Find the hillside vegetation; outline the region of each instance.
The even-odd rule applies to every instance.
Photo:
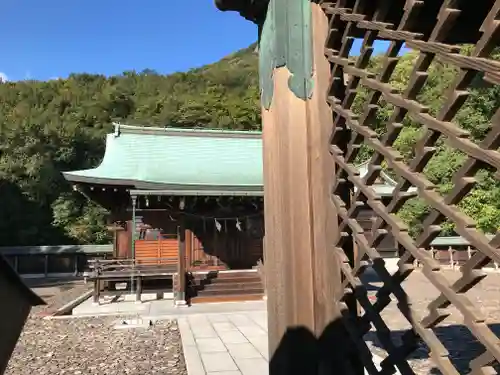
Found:
[[[111,131],[113,121],[139,125],[189,127],[217,127],[241,129],[254,129],[260,127],[260,112],[258,94],[257,56],[252,46],[213,64],[187,72],[163,76],[149,70],[138,73],[126,72],[119,76],[107,77],[101,75],[73,74],[69,78],[44,82],[34,81],[8,82],[0,85],[0,246],[13,245],[80,243],[100,243],[110,241],[105,230],[102,210],[72,191],[59,172],[96,166],[104,152],[104,135]]]
[[[59,171],[93,167],[98,164],[104,149],[104,135],[111,130],[112,121],[152,126],[202,127],[241,129],[255,129],[260,127],[260,110],[258,92],[257,56],[252,46],[213,64],[187,72],[163,76],[149,70],[141,72],[126,72],[119,76],[107,77],[99,75],[75,74],[68,78],[45,82],[31,81],[0,83],[0,246],[15,245],[78,243],[101,243],[109,241],[104,225],[104,211],[70,189]],[[471,193],[464,204],[464,209],[477,220],[481,229],[491,233],[500,226],[500,187],[488,172],[482,172],[480,188]],[[457,120],[479,141],[488,129],[493,112],[500,104],[500,89],[478,84]],[[453,174],[463,162],[464,156],[451,149],[443,142],[425,173],[445,192],[450,189]],[[438,109],[445,90],[450,84],[456,72],[445,65],[435,64],[421,99],[434,111]],[[409,121],[396,145],[407,158],[412,158],[415,141],[421,133],[421,127]],[[400,215],[417,230],[428,208],[420,200],[412,200]],[[415,55],[410,53],[403,58],[396,73],[394,82],[402,88],[407,82]],[[387,104],[378,113],[375,128],[382,132],[392,110]],[[360,111],[368,93],[362,91],[356,103],[356,110]],[[360,160],[368,158],[371,150],[364,149]],[[453,226],[447,225],[444,233],[453,234]],[[378,69],[379,63],[376,58],[372,69]]]

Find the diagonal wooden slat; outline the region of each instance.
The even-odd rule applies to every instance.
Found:
[[[347,299],[356,298],[364,312],[353,325],[353,318],[356,314],[351,305],[343,305],[345,323],[368,371],[373,374],[363,337],[372,324],[388,355],[383,364],[383,373],[391,373],[397,368],[402,373],[414,373],[405,360],[417,347],[418,337],[429,347],[431,359],[443,374],[458,374],[448,352],[432,329],[447,319],[452,305],[463,317],[465,326],[487,350],[470,363],[471,373],[483,374],[492,373],[492,364],[500,361],[500,341],[488,326],[480,306],[474,305],[466,293],[488,275],[480,269],[492,260],[500,262],[500,235],[491,240],[476,227],[476,223],[460,207],[460,203],[477,185],[476,175],[480,170],[489,169],[500,179],[500,108],[491,120],[491,129],[483,141],[477,144],[468,132],[455,122],[455,117],[468,98],[473,81],[479,79],[494,85],[500,84],[500,63],[491,58],[491,54],[500,44],[500,0],[490,1],[486,7],[476,14],[470,14],[470,25],[465,25],[464,11],[472,11],[465,1],[443,0],[436,3],[414,0],[376,4],[362,0],[320,1],[322,8],[329,18],[330,33],[325,45],[325,53],[331,65],[332,76],[327,97],[333,114],[333,126],[330,137],[332,157],[335,163],[335,178],[332,188],[332,200],[337,210],[340,235],[333,247],[346,262],[341,263]],[[444,276],[440,265],[427,250],[446,220],[454,223],[457,233],[466,239],[477,251],[462,267],[458,279],[451,283]],[[425,170],[442,142],[467,157],[453,178],[453,188],[444,196],[426,175]],[[427,305],[428,313],[420,318],[412,309],[403,283],[414,270],[414,260],[422,265],[422,274],[441,293]],[[449,87],[438,110],[428,108],[419,96],[427,82],[431,66],[437,62],[455,67],[457,75]],[[422,225],[423,231],[413,238],[408,228],[398,217],[400,210],[415,194],[431,208]],[[381,315],[391,302],[393,296],[402,314],[413,328],[405,334],[407,340],[397,347],[391,338],[389,327]],[[417,125],[424,131],[415,145],[413,160],[406,160],[394,146],[408,120]],[[397,68],[404,45],[416,51],[417,55],[405,89],[393,86],[392,77]],[[386,270],[379,248],[387,235],[394,236],[400,251],[399,269],[392,275]],[[360,278],[364,270],[360,262],[364,258],[370,259],[383,284],[376,294],[377,300],[372,303]],[[385,167],[390,169],[397,183],[391,198],[385,204],[372,187]],[[378,38],[390,41],[379,71],[374,73],[370,66],[374,53],[374,44]],[[382,101],[392,106],[393,111],[381,134],[372,127]],[[371,151],[368,173],[361,177],[354,166],[363,147]],[[364,229],[356,217],[364,207],[370,208],[376,216],[370,229]],[[349,56],[356,37],[362,40],[359,57]],[[476,46],[470,55],[461,54],[461,40]],[[368,93],[359,113],[354,108],[362,89]],[[355,243],[358,254],[346,250],[351,242]],[[411,188],[417,189],[416,193],[410,193]]]

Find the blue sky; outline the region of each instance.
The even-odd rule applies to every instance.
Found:
[[[111,75],[134,69],[139,71],[148,68],[164,73],[182,71],[216,61],[228,54],[249,45],[257,39],[257,28],[233,12],[222,13],[216,9],[213,0],[147,0],[143,1],[129,0],[3,0],[2,5],[2,19],[0,23],[0,71],[11,80],[30,79],[46,80],[56,77],[64,77],[73,72],[85,72]]]
[[[146,0],[142,2],[133,0],[2,0],[2,19],[0,23],[0,77],[5,76],[10,80],[34,79],[43,80],[67,76],[71,73],[85,72],[111,75],[134,69],[138,71],[148,68],[166,74],[178,71],[183,71],[217,61],[221,58],[256,41],[257,37],[256,27],[233,12],[221,12],[216,9],[213,0]]]

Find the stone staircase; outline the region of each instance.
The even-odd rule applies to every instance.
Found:
[[[241,271],[216,271],[205,273],[194,273],[189,283],[188,296],[191,304],[199,303],[218,302],[241,301],[251,301],[264,299],[264,287],[259,273],[255,270],[243,270]]]

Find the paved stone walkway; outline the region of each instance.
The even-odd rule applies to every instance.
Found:
[[[178,319],[189,375],[226,375],[267,374],[267,347],[266,310],[265,301],[242,303],[200,304],[184,309],[174,308],[171,301],[154,301],[141,304],[130,302],[131,307],[142,309],[134,312],[142,317],[157,320]],[[449,352],[449,358],[460,373],[469,372],[469,362],[483,352],[483,348],[463,325],[463,315],[455,308],[449,307],[450,316],[434,330],[438,338]],[[472,304],[480,307],[490,327],[500,337],[500,273],[490,273],[481,283],[465,294]],[[402,286],[409,296],[415,319],[421,319],[429,313],[428,304],[439,295],[440,291],[433,286],[421,271],[415,271]],[[399,310],[397,301],[393,300],[384,310],[381,315],[391,331],[391,335],[396,343],[400,343],[402,335],[408,330],[409,324]],[[439,373],[429,358],[428,348],[422,344],[408,359],[415,374]],[[379,362],[386,354],[373,330],[364,337],[374,355],[374,362]],[[369,288],[369,295],[375,294],[382,283],[373,275],[367,273],[365,283]],[[451,284],[460,276],[459,272],[451,270],[443,270],[441,275]],[[88,310],[88,314],[95,314],[102,311]]]
[[[268,352],[267,319],[265,310],[238,313],[220,314],[193,315],[178,318],[178,323],[181,335],[185,359],[189,375],[268,375]]]

